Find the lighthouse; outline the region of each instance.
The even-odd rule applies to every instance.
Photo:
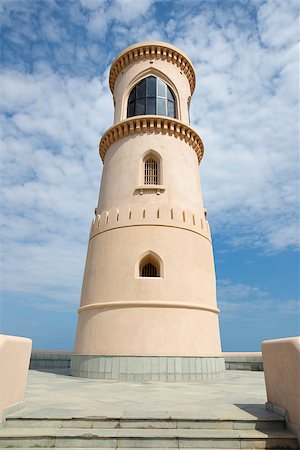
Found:
[[[224,374],[224,361],[221,351],[216,292],[216,282],[211,235],[203,202],[199,171],[204,149],[200,135],[190,127],[189,111],[190,101],[195,88],[195,71],[189,58],[178,48],[160,41],[146,41],[129,46],[117,56],[110,69],[109,82],[114,104],[114,124],[102,136],[99,146],[103,167],[99,198],[91,228],[79,310],[75,347],[71,363],[71,375],[84,377],[141,381],[152,380],[173,381],[218,378]]]

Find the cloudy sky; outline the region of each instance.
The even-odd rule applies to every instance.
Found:
[[[98,153],[99,138],[113,122],[113,104],[108,85],[109,67],[114,57],[125,47],[139,41],[153,39],[166,41],[179,47],[192,59],[196,70],[197,82],[191,106],[191,124],[200,133],[205,145],[205,154],[200,168],[205,202],[213,235],[218,287],[222,343],[225,351],[257,351],[262,340],[299,334],[299,286],[297,278],[299,263],[297,248],[299,241],[298,146],[298,0],[225,0],[221,1],[87,0],[1,0],[2,68],[0,77],[1,95],[1,222],[2,238],[0,323],[2,333],[31,337],[35,349],[73,349],[78,307],[90,225],[97,201],[102,165]]]

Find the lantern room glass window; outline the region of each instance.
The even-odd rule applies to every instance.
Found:
[[[170,87],[165,82],[158,78],[153,76],[148,77],[143,79],[131,90],[128,101],[127,113],[127,117],[131,117],[139,115],[160,115],[176,118],[175,96]]]

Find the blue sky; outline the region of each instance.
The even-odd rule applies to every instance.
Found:
[[[299,334],[299,236],[298,81],[298,2],[294,0],[175,1],[129,0],[103,1],[87,0],[1,1],[1,131],[1,231],[2,235],[0,324],[2,333],[32,337],[34,349],[73,349],[80,295],[90,225],[97,201],[102,166],[97,150],[100,137],[113,121],[113,104],[108,85],[109,68],[113,58],[125,47],[141,40],[158,39],[177,45],[192,59],[196,71],[197,83],[191,106],[191,124],[200,133],[205,145],[205,155],[200,167],[204,198],[213,237],[218,287],[222,344],[225,351],[258,351],[262,340]]]

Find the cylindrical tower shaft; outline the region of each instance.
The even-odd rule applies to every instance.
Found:
[[[100,142],[99,151],[104,164],[98,205],[91,230],[79,312],[74,364],[80,365],[80,358],[97,355],[111,357],[164,357],[212,358],[219,361],[210,371],[220,373],[222,366],[216,295],[216,283],[211,238],[203,204],[198,166],[203,155],[203,145],[200,137],[189,125],[189,102],[195,86],[195,75],[191,61],[177,48],[161,42],[151,41],[133,45],[122,52],[111,65],[110,86],[114,97],[115,111],[114,125],[105,133]],[[80,370],[73,365],[73,373],[78,375]]]

